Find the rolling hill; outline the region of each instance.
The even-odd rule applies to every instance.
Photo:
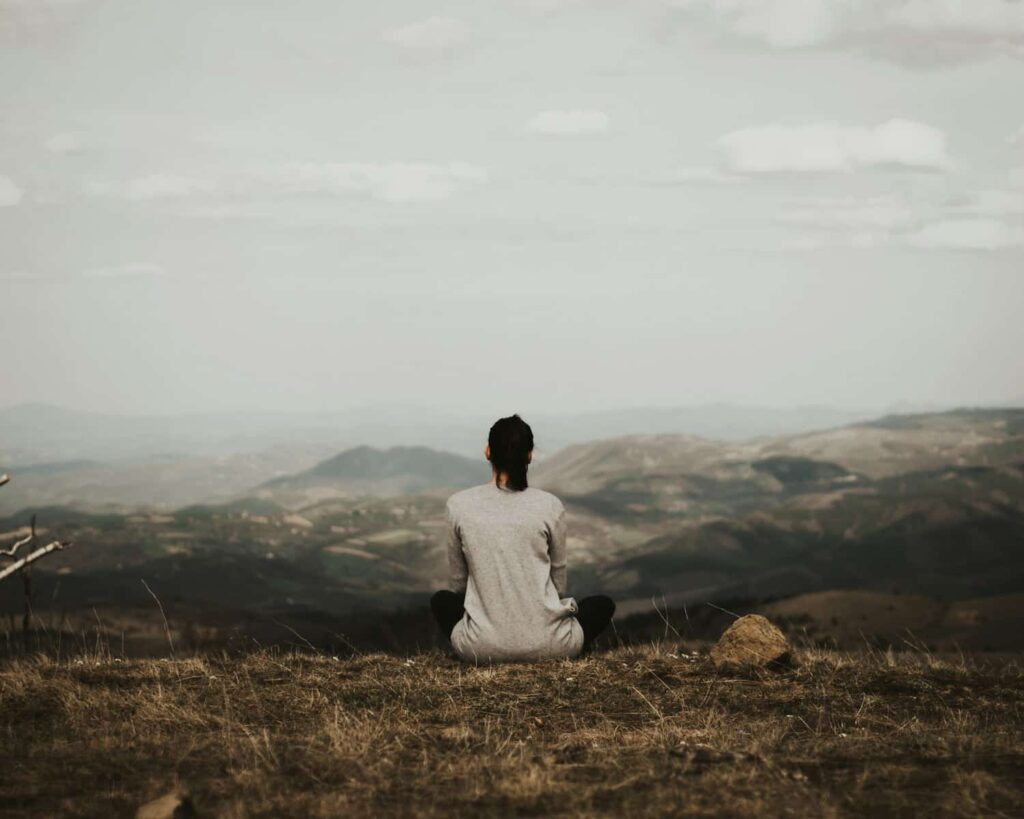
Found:
[[[391,497],[413,494],[430,490],[463,488],[486,482],[491,476],[490,467],[482,457],[475,460],[421,446],[397,446],[382,450],[366,445],[349,449],[298,474],[276,478],[259,486],[253,494],[258,497],[270,498],[293,505],[331,497],[353,497],[368,496]]]
[[[569,573],[571,594],[611,593],[619,603],[617,617],[652,613],[652,598],[676,612],[709,602],[744,601],[748,608],[784,598],[837,591],[920,597],[933,601],[930,635],[954,622],[943,614],[952,602],[1020,594],[1024,587],[1024,410],[961,410],[949,413],[897,417],[799,436],[735,443],[672,435],[629,436],[571,446],[531,466],[530,484],[556,492],[569,509]],[[175,609],[202,623],[216,608],[218,624],[246,622],[253,617],[341,618],[361,609],[420,605],[429,591],[445,584],[444,502],[449,491],[489,479],[488,464],[423,447],[353,448],[301,472],[263,483],[257,493],[226,503],[186,506],[169,513],[95,514],[68,508],[40,508],[40,525],[77,546],[50,559],[35,572],[38,593],[68,611],[115,605],[152,606],[141,577]],[[0,546],[17,536],[27,520],[21,515],[0,519]],[[0,611],[20,611],[21,602],[16,583],[0,587]],[[979,620],[958,626],[963,641],[992,628]],[[1014,633],[1004,622],[998,633]]]
[[[129,514],[142,508],[167,512],[186,505],[204,502],[226,502],[249,493],[250,488],[272,476],[293,473],[316,463],[326,452],[314,447],[288,446],[257,452],[215,456],[179,455],[150,456],[142,459],[108,461],[78,460],[22,466],[0,463],[0,473],[9,472],[13,479],[0,493],[0,515],[47,506],[61,505],[88,511],[110,511]]]

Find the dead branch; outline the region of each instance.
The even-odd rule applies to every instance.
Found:
[[[36,538],[36,516],[34,513],[31,518],[30,527],[30,534],[24,538],[16,542],[13,546],[8,549],[0,549],[0,555],[13,557],[21,546],[26,545],[30,543],[34,543]]]
[[[0,555],[14,557],[19,548],[30,543],[33,539],[33,535],[30,534],[20,540],[16,541],[12,547],[5,549],[0,549]]]
[[[28,565],[50,553],[57,550],[61,550],[72,545],[70,542],[65,542],[55,541],[45,546],[41,547],[35,551],[3,568],[0,572],[0,580],[4,579]]]

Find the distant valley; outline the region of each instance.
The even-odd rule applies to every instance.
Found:
[[[939,413],[891,416],[827,430],[744,441],[714,440],[679,434],[630,435],[569,445],[532,465],[530,484],[559,494],[569,510],[570,587],[574,595],[608,592],[619,601],[618,619],[650,616],[656,605],[686,619],[706,603],[782,606],[776,613],[794,626],[821,636],[829,630],[828,606],[845,610],[877,600],[935,601],[892,606],[909,624],[925,621],[934,640],[958,622],[957,639],[968,645],[1004,646],[1008,634],[1021,633],[1024,583],[1024,409],[970,409]],[[424,605],[424,595],[446,583],[443,504],[450,491],[490,479],[487,462],[425,447],[356,446],[209,502],[165,510],[118,511],[38,505],[39,524],[55,537],[73,540],[76,546],[49,559],[36,570],[40,612],[72,618],[93,611],[126,629],[152,627],[152,600],[142,578],[195,634],[225,634],[256,617],[319,633],[333,620]],[[0,540],[10,541],[24,531],[28,509],[0,520]],[[14,614],[22,604],[16,583],[0,586],[3,609]],[[848,612],[831,631],[847,637],[860,633]],[[46,481],[46,469],[15,478],[0,496],[21,482]],[[970,603],[965,614],[950,605],[1001,598],[1007,605]],[[821,594],[857,592],[862,598],[821,598]]]
[[[230,413],[158,416],[118,416],[74,411],[46,405],[24,405],[0,410],[0,471],[17,472],[21,478],[0,496],[0,515],[26,507],[56,504],[87,510],[130,511],[143,507],[165,512],[188,504],[227,501],[254,491],[269,481],[302,472],[342,452],[363,447],[386,451],[394,447],[421,447],[478,461],[487,472],[481,455],[492,418],[470,414],[462,416],[419,407],[376,405],[336,412],[306,413]],[[525,414],[536,430],[535,465],[567,445],[608,438],[639,430],[672,434],[685,432],[728,441],[834,426],[870,416],[870,411],[808,407],[789,409],[710,405],[672,408],[640,408],[601,412]],[[391,494],[403,484],[384,481],[374,488],[364,484],[365,492]]]

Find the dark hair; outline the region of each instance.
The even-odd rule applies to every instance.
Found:
[[[527,477],[528,455],[534,445],[531,427],[516,414],[512,416],[501,418],[493,424],[489,431],[488,444],[490,452],[490,463],[500,473],[507,473],[506,487],[518,491],[528,488]]]

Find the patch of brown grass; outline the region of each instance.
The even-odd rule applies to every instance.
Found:
[[[1016,661],[938,657],[925,653],[801,651],[791,670],[721,677],[704,658],[688,659],[659,644],[625,648],[576,660],[468,667],[437,651],[406,658],[376,653],[339,661],[329,656],[265,651],[240,658],[202,657],[174,660],[119,660],[103,653],[59,661],[42,657],[9,661],[0,671],[1,750],[8,764],[0,786],[2,815],[124,815],[182,781],[202,814],[225,816],[562,815],[666,816],[1019,815],[1024,796],[1024,678]],[[734,759],[704,764],[672,751],[685,742],[738,754]]]

